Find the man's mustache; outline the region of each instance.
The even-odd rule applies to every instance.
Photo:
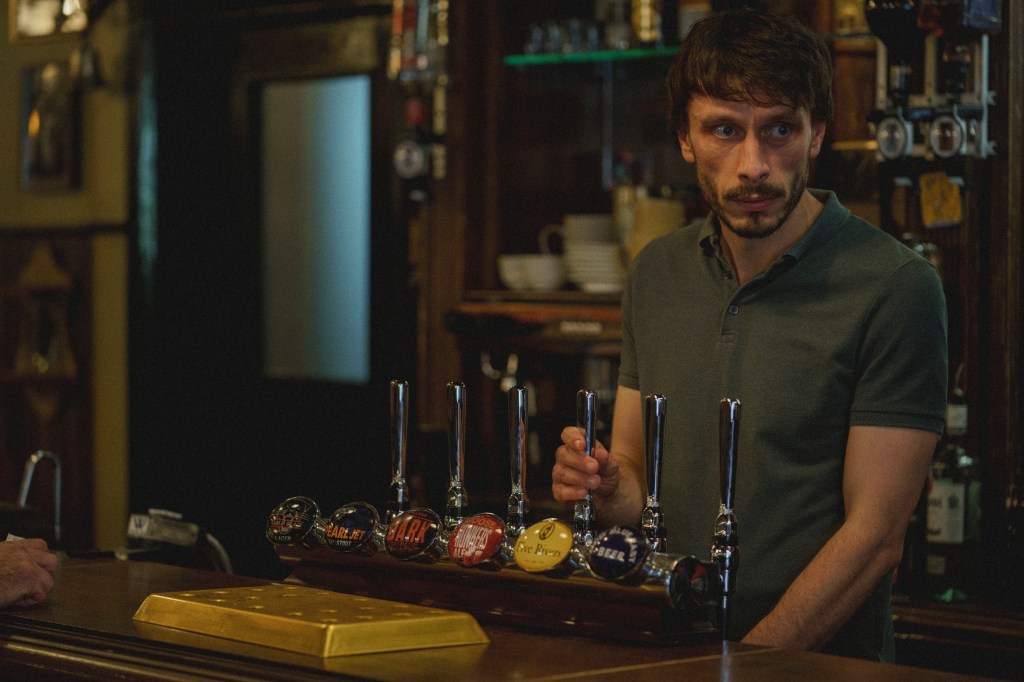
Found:
[[[785,197],[785,189],[764,183],[752,186],[744,186],[733,189],[725,193],[724,198],[732,201],[749,199],[753,198],[762,199],[771,199]]]

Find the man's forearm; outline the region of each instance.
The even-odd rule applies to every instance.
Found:
[[[898,562],[901,549],[890,540],[878,541],[876,536],[868,532],[861,532],[847,523],[836,533],[801,573],[772,610],[743,638],[743,642],[796,649],[818,650],[825,646],[839,631],[871,594],[878,584]]]

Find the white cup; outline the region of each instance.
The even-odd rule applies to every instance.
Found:
[[[612,214],[570,214],[565,216],[562,224],[553,224],[545,226],[541,231],[538,240],[538,245],[542,253],[553,253],[551,236],[559,235],[563,253],[567,244],[571,243],[612,242],[616,241],[614,220]]]
[[[565,284],[566,276],[561,257],[553,254],[504,254],[498,256],[499,277],[504,285],[513,291],[554,291],[559,289]]]

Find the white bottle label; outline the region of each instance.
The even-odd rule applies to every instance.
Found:
[[[962,403],[951,403],[947,403],[946,418],[946,429],[948,435],[963,435],[966,433],[968,424],[968,408],[966,404]]]
[[[930,543],[953,544],[962,544],[964,540],[964,529],[966,496],[965,485],[961,483],[955,483],[947,479],[939,479],[934,481],[928,497],[927,522],[927,539]]]

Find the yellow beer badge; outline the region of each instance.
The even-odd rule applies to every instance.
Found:
[[[556,519],[548,519],[534,524],[523,531],[515,545],[514,558],[517,565],[526,572],[536,573],[547,571],[556,567],[568,556],[573,544],[572,532],[568,525]]]

